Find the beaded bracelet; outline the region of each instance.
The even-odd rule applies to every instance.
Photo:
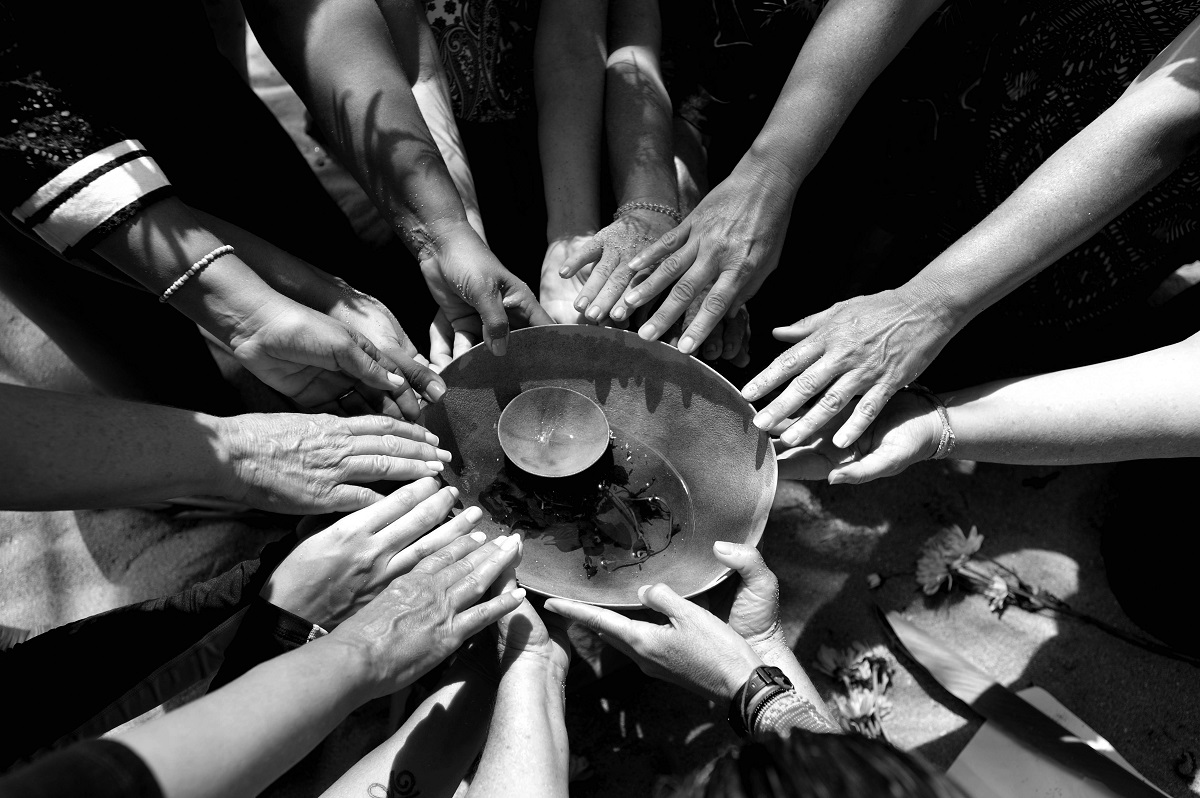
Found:
[[[641,202],[630,202],[619,207],[613,216],[614,222],[630,211],[639,209],[648,210],[666,215],[672,218],[677,224],[682,222],[683,216],[677,208],[664,204]]]
[[[234,247],[227,245],[222,245],[212,251],[194,264],[181,276],[168,287],[159,298],[159,301],[164,303],[189,279],[220,258],[234,252]]]
[[[951,427],[946,406],[938,396],[921,384],[912,382],[903,389],[921,396],[933,404],[942,424],[942,434],[936,451],[929,459],[939,460],[949,458],[956,446],[956,437]]]

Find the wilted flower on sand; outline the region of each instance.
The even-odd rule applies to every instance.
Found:
[[[885,696],[894,671],[889,653],[884,646],[870,647],[859,641],[855,641],[842,650],[825,644],[819,648],[814,666],[817,670],[841,682],[846,694],[834,696],[839,708],[849,724],[855,731],[874,738],[886,738],[879,720],[890,710],[890,702]]]
[[[988,599],[990,610],[1000,614],[1010,601],[1011,595],[1007,581],[998,574],[994,574],[990,583],[984,590],[983,595]]]
[[[933,595],[944,585],[950,588],[953,584],[953,577],[981,547],[983,540],[976,527],[972,527],[969,534],[964,534],[959,526],[955,525],[943,530],[926,541],[921,549],[916,568],[917,580],[926,595]]]
[[[868,588],[872,590],[879,588],[882,584],[883,580],[880,574],[874,572],[867,575],[866,579]]]

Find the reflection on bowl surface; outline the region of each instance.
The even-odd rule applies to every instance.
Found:
[[[641,607],[636,591],[643,585],[664,582],[685,597],[710,589],[730,572],[713,557],[712,544],[719,540],[757,544],[774,497],[777,472],[769,437],[751,424],[754,411],[733,385],[702,363],[661,342],[648,342],[627,331],[580,325],[556,325],[517,330],[510,335],[507,354],[497,358],[480,345],[454,360],[441,372],[449,390],[440,402],[425,407],[422,422],[454,456],[441,477],[459,489],[463,504],[481,506],[486,512],[480,528],[493,538],[517,527],[528,537],[517,574],[521,584],[532,592],[618,608]],[[605,436],[601,460],[575,475],[551,479],[525,473],[511,465],[499,443],[498,428],[502,412],[525,391],[548,386],[567,388],[598,404],[614,433],[614,447]],[[539,513],[543,501],[592,502],[590,509],[538,517],[528,499],[532,496]],[[628,486],[614,479],[613,466],[628,470]],[[595,516],[584,524],[581,511]],[[587,537],[593,526],[600,539]],[[639,501],[655,495],[661,502]],[[651,480],[648,493],[638,493]]]
[[[556,386],[545,386],[524,391],[508,403],[501,414],[497,429],[500,446],[511,461],[526,472],[543,477],[563,477],[577,474],[595,463],[605,452],[609,443],[609,425],[603,411],[595,402],[576,391]]]

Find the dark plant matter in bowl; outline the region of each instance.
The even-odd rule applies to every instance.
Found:
[[[449,389],[441,402],[426,407],[422,422],[454,456],[442,477],[460,490],[463,503],[485,509],[482,529],[493,538],[516,526],[527,538],[518,576],[523,586],[537,593],[618,608],[638,608],[637,588],[662,581],[684,596],[693,596],[715,585],[730,573],[712,554],[713,541],[759,542],[774,496],[778,471],[769,438],[750,423],[755,411],[729,382],[698,360],[660,342],[647,342],[623,330],[581,325],[555,325],[518,330],[510,335],[507,355],[498,358],[479,345],[453,361],[441,374]],[[512,515],[537,514],[525,498],[532,494],[539,509],[554,491],[576,493],[569,483],[522,475],[505,457],[497,437],[497,422],[505,406],[523,391],[543,386],[565,387],[583,394],[602,408],[614,433],[614,445],[596,466],[568,479],[596,497],[605,544],[616,542],[601,554],[568,545],[578,528],[528,531],[528,525]],[[643,541],[621,529],[643,529]],[[619,485],[622,471],[629,476],[629,485]],[[606,489],[614,490],[616,502],[609,501]]]

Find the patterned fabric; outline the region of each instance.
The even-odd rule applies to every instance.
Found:
[[[798,728],[817,733],[840,733],[840,729],[824,717],[813,704],[801,697],[794,691],[786,691],[765,702],[754,721],[752,732],[753,738],[760,741],[776,735],[786,736],[791,729]]]
[[[22,62],[14,24],[0,5],[0,47],[0,172],[6,176],[0,185],[0,205],[14,216],[18,225],[34,233],[56,251],[69,258],[89,248],[144,207],[174,193],[169,181],[141,144],[108,125],[84,118],[76,112],[62,91],[47,81],[40,70]]]
[[[533,44],[538,4],[532,0],[427,0],[426,16],[434,32],[441,58],[448,77],[454,114],[460,120],[483,122],[508,121],[533,110]]]

